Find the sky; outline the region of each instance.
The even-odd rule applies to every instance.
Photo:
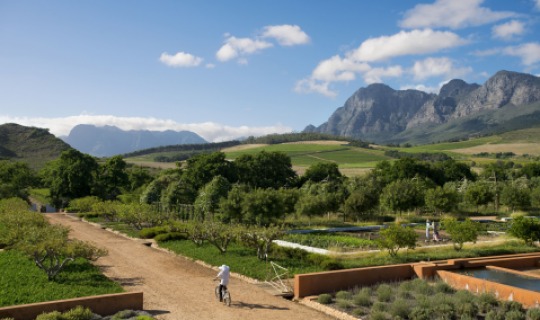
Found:
[[[347,0],[173,0],[152,1],[148,0],[64,0],[0,0],[0,122],[47,128],[56,136],[65,136],[77,124],[113,125],[125,130],[190,130],[213,142],[273,133],[300,132],[309,124],[320,125],[357,90],[370,84],[382,82],[396,89],[416,89],[436,93],[444,83],[456,78],[481,85],[497,71],[507,70],[540,75],[540,0],[385,0],[369,1]]]

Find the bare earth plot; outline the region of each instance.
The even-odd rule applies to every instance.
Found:
[[[216,301],[213,291],[216,283],[211,280],[218,272],[187,259],[170,254],[157,249],[148,247],[139,242],[128,239],[90,224],[74,219],[64,214],[48,214],[51,223],[61,224],[71,228],[71,237],[92,242],[108,250],[108,256],[99,259],[96,264],[101,268],[106,276],[120,283],[126,291],[144,291],[144,308],[160,319],[171,320],[212,319],[235,320],[239,319],[278,320],[301,320],[334,319],[326,315],[302,305],[272,295],[257,286],[233,277],[229,286],[233,302],[229,308]]]

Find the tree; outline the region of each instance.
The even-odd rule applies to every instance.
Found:
[[[258,189],[248,193],[247,193],[242,201],[242,214],[244,221],[250,224],[255,224],[261,226],[265,226],[278,222],[276,221],[284,216],[284,205],[282,199],[279,195],[278,191],[273,189]]]
[[[531,202],[531,195],[529,189],[520,187],[516,185],[512,184],[508,184],[503,187],[501,194],[501,203],[507,206],[514,212],[515,208],[524,208],[530,206]]]
[[[364,217],[366,218],[370,216],[373,209],[377,207],[378,201],[378,197],[369,190],[367,189],[360,189],[352,192],[349,196],[345,201],[343,205],[343,209],[345,214],[354,216],[358,219]]]
[[[27,188],[37,185],[37,178],[35,174],[26,163],[6,160],[0,160],[0,199],[14,197],[27,198],[28,194]]]
[[[526,242],[528,245],[532,245],[536,241],[540,241],[540,221],[533,218],[529,218],[521,216],[519,216],[512,220],[508,231],[511,235]]]
[[[457,207],[458,199],[458,195],[456,191],[448,187],[442,187],[438,186],[435,188],[427,190],[425,196],[425,202],[427,207],[432,210],[436,213],[440,214],[444,212],[449,212],[453,210]]]
[[[340,180],[343,177],[339,170],[337,163],[331,162],[318,162],[311,165],[305,172],[303,176],[302,175],[303,180],[315,182]]]
[[[60,158],[48,163],[43,172],[44,179],[49,185],[53,205],[57,207],[63,207],[72,199],[88,196],[92,194],[92,190],[95,182],[95,178],[98,166],[97,161],[89,155],[80,152],[74,149],[69,149],[61,153]]]
[[[219,175],[233,183],[237,181],[236,174],[234,167],[231,162],[227,161],[223,152],[216,152],[208,154],[199,154],[187,160],[187,165],[183,174],[183,178],[192,189],[196,191],[211,181],[215,177]]]
[[[327,202],[320,196],[308,193],[303,193],[299,198],[295,206],[297,215],[306,216],[309,218],[310,223],[313,216],[320,216],[324,214],[328,211],[327,206],[328,208]]]
[[[257,249],[257,258],[264,261],[267,257],[271,248],[272,242],[277,239],[284,234],[283,230],[276,226],[270,226],[266,227],[245,227],[238,233],[240,242],[241,241],[248,246]]]
[[[217,248],[222,255],[227,251],[228,246],[233,239],[236,238],[237,230],[233,227],[229,225],[224,224],[220,222],[208,221],[202,222],[204,232],[206,235],[205,239]]]
[[[392,182],[384,188],[380,197],[380,201],[381,205],[391,211],[401,213],[401,212],[410,210],[420,206],[423,204],[423,195],[418,185],[413,180],[397,180]]]
[[[242,223],[243,221],[242,202],[247,192],[247,186],[235,184],[233,185],[226,198],[221,198],[219,205],[219,211],[221,214],[224,222],[233,222]]]
[[[467,185],[465,190],[464,197],[465,201],[471,205],[475,206],[477,213],[479,210],[479,205],[486,205],[493,200],[494,196],[490,189],[490,187],[488,183],[484,181],[480,181]]]
[[[205,219],[207,214],[210,214],[212,218],[219,207],[220,199],[227,197],[230,187],[230,183],[224,178],[220,176],[216,176],[207,184],[200,190],[196,200],[194,204],[196,216],[201,217],[202,221]]]
[[[531,200],[531,204],[535,207],[540,207],[540,187],[535,187],[531,192],[530,196]]]
[[[127,164],[126,163],[121,156],[115,156],[108,159],[105,164],[99,167],[95,194],[99,195],[104,200],[114,200],[121,194],[121,190],[128,186],[129,182],[129,178],[126,169]]]
[[[398,251],[402,248],[415,249],[418,236],[413,228],[403,226],[399,224],[392,224],[379,232],[379,237],[377,241],[380,247],[387,250],[392,257],[397,256]]]
[[[296,172],[292,169],[291,158],[284,153],[280,152],[270,152],[262,151],[254,155],[245,154],[237,158],[234,163],[237,169],[239,182],[249,185],[253,189],[261,188],[264,189],[269,188],[278,189],[284,187],[289,187],[295,184],[295,180],[297,177]]]
[[[479,226],[478,222],[475,222],[469,219],[464,220],[466,221],[461,222],[454,218],[447,218],[442,220],[442,226],[449,235],[452,240],[454,249],[459,252],[462,249],[465,242],[471,242],[476,243],[477,237],[478,239]]]

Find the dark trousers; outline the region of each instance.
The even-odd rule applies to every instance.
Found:
[[[223,299],[224,291],[228,289],[227,288],[225,285],[220,284],[219,287],[220,299],[220,303]]]

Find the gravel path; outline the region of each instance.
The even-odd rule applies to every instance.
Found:
[[[108,277],[120,283],[126,291],[144,291],[144,309],[155,315],[159,319],[170,320],[213,319],[234,320],[238,319],[279,320],[302,320],[333,319],[333,318],[297,303],[273,296],[255,285],[233,277],[229,286],[233,301],[231,308],[216,302],[213,291],[215,284],[212,279],[218,272],[189,260],[154,248],[148,247],[139,242],[121,236],[63,214],[47,214],[51,222],[71,227],[70,237],[93,242],[95,245],[108,249],[109,255],[99,259],[96,263]]]

